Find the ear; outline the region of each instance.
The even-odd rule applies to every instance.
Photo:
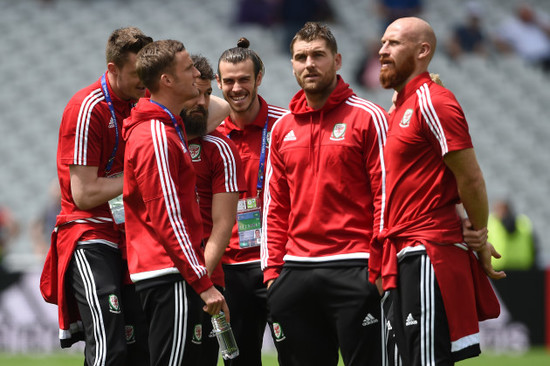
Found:
[[[171,76],[170,75],[165,73],[166,74],[161,74],[160,78],[160,82],[163,83],[165,84],[163,85],[171,86],[172,82],[173,81]]]
[[[258,87],[260,86],[263,79],[263,73],[260,71],[257,76],[256,79],[256,86]]]
[[[109,62],[107,65],[107,69],[109,73],[115,75],[113,76],[117,76],[119,72],[119,68],[112,62]]]
[[[335,61],[336,71],[340,70],[340,69],[342,65],[342,57],[340,53],[337,53],[335,56]]]
[[[427,42],[422,42],[420,45],[419,49],[418,58],[420,59],[424,59],[429,57],[431,53],[431,45]]]
[[[221,90],[222,88],[221,80],[219,74],[217,74],[215,75],[217,83],[219,89]]]

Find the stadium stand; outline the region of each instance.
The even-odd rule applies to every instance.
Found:
[[[98,78],[105,69],[103,51],[106,38],[113,29],[133,24],[156,39],[169,38],[182,40],[191,53],[201,53],[215,63],[221,51],[234,45],[239,37],[246,36],[265,61],[267,73],[260,92],[274,104],[285,105],[298,88],[292,75],[288,54],[280,49],[281,30],[279,26],[267,27],[235,23],[236,1],[218,0],[185,2],[174,0],[156,2],[140,0],[58,0],[47,2],[35,0],[20,1],[0,0],[0,29],[2,34],[0,72],[3,84],[0,93],[0,165],[3,172],[0,178],[0,202],[10,207],[25,225],[46,205],[48,183],[55,174],[55,160],[58,126],[64,106],[74,92]],[[539,266],[550,267],[550,209],[550,159],[547,142],[550,138],[550,121],[545,112],[549,101],[548,78],[540,70],[529,67],[516,58],[495,55],[487,60],[466,57],[458,64],[450,62],[441,50],[432,64],[431,71],[439,73],[447,87],[453,91],[463,106],[470,125],[479,160],[485,173],[490,198],[510,196],[518,210],[531,216],[540,242]],[[331,0],[337,16],[332,26],[344,58],[343,77],[352,84],[357,93],[385,107],[389,107],[391,91],[367,91],[353,84],[353,71],[361,56],[361,46],[366,38],[380,38],[380,24],[372,1],[358,0]],[[426,0],[422,16],[432,24],[441,41],[447,37],[450,25],[461,18],[465,0]],[[485,23],[489,29],[494,28],[502,18],[512,12],[515,1],[488,0],[483,2],[487,9]],[[10,256],[10,263],[16,267],[25,267],[37,261],[29,259],[29,236],[22,235]],[[549,13],[550,5],[546,0],[536,0],[533,4]]]
[[[0,335],[0,349],[27,351],[30,344],[42,350],[56,349],[56,308],[42,302],[36,290],[42,259],[33,256],[26,228],[47,203],[48,182],[56,175],[55,162],[58,127],[64,106],[74,92],[96,80],[105,69],[103,50],[108,35],[116,28],[133,24],[156,39],[170,38],[181,40],[191,53],[201,53],[215,64],[221,51],[234,46],[241,36],[246,36],[266,63],[266,75],[259,92],[273,104],[285,106],[298,88],[292,74],[288,54],[281,49],[282,28],[278,26],[267,27],[235,23],[236,0],[181,1],[109,0],[28,0],[22,1],[0,0],[0,53],[0,76],[3,84],[0,92],[0,203],[11,208],[22,224],[22,234],[7,259],[12,268],[32,272],[21,285],[7,293],[0,302],[0,323],[9,325],[20,318],[19,335],[29,342],[15,344],[13,333]],[[509,196],[518,210],[527,214],[532,219],[540,245],[539,267],[550,267],[550,157],[548,146],[550,139],[550,121],[546,109],[550,101],[549,78],[539,70],[527,66],[517,58],[494,55],[487,60],[468,57],[454,64],[439,50],[430,71],[440,74],[446,86],[454,92],[465,110],[480,163],[485,174],[490,198]],[[353,84],[353,73],[360,58],[365,38],[380,38],[380,23],[372,0],[331,0],[337,19],[331,26],[338,41],[344,64],[341,73],[358,94],[388,108],[391,102],[391,90],[367,91]],[[460,19],[465,0],[425,0],[423,17],[432,24],[440,40],[447,38],[450,26]],[[515,1],[485,0],[483,5],[489,10],[484,21],[489,30],[512,11]],[[550,14],[550,3],[546,0],[531,2]],[[43,337],[46,331],[52,337]]]

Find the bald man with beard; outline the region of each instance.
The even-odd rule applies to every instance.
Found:
[[[384,330],[389,364],[424,365],[451,365],[460,360],[479,355],[479,321],[499,316],[499,304],[487,278],[503,278],[506,274],[494,270],[491,265],[491,256],[500,257],[486,238],[488,214],[488,201],[483,175],[476,158],[464,113],[452,92],[431,80],[428,67],[436,49],[436,37],[430,25],[422,19],[411,17],[396,20],[388,26],[381,40],[382,44],[379,54],[381,63],[380,80],[382,87],[397,91],[395,109],[390,116],[386,143],[383,156],[386,172],[386,182],[380,192],[382,196],[381,229],[371,249],[369,272],[371,282],[377,281],[385,292],[383,299]],[[466,244],[462,229],[462,221],[455,209],[461,202],[468,216],[466,222],[470,230],[479,234],[477,242]]]

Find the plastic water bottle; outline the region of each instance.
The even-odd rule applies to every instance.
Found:
[[[222,311],[218,314],[212,316],[211,320],[213,325],[213,329],[216,335],[219,345],[221,354],[223,359],[233,359],[239,355],[239,350],[233,334],[232,329],[229,323],[227,323],[225,315]]]

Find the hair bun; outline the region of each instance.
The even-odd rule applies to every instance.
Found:
[[[237,47],[246,48],[247,48],[251,45],[250,44],[249,40],[244,37],[241,37],[238,41],[237,43]]]

